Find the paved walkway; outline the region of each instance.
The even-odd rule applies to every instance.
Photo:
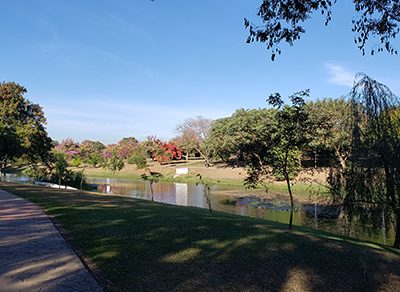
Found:
[[[0,292],[27,291],[102,291],[98,284],[85,268],[75,253],[62,237],[54,226],[40,208],[34,204],[4,191],[0,190]]]

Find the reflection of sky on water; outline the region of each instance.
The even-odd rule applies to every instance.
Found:
[[[29,178],[25,176],[21,176],[20,174],[8,173],[6,173],[1,176],[1,180],[6,182],[15,183],[22,183],[29,182],[30,180]]]
[[[212,206],[213,210],[274,221],[286,224],[289,219],[289,213],[285,207],[288,203],[286,200],[272,200],[267,202],[263,205],[251,204],[226,204],[226,201],[234,198],[250,196],[249,191],[239,187],[223,186],[216,185],[212,188],[211,195]],[[383,228],[380,234],[374,235],[370,235],[358,226],[354,226],[349,230],[345,225],[343,220],[324,220],[318,219],[312,214],[306,214],[302,205],[297,205],[293,219],[293,224],[312,228],[366,240],[389,244],[394,240],[393,234],[386,235]],[[208,208],[206,200],[203,194],[201,185],[181,183],[171,183],[161,182],[153,184],[154,196],[154,200],[158,202],[183,206],[190,206],[204,208]],[[98,178],[88,178],[88,183],[97,186],[99,192],[110,194],[114,193],[120,195],[151,200],[151,194],[149,183],[142,181],[137,181],[126,179]],[[23,183],[30,182],[27,177],[16,174],[7,174],[1,179],[8,182]],[[383,213],[383,221],[386,220]]]
[[[224,203],[224,201],[239,197],[245,197],[250,195],[249,191],[239,187],[221,186],[216,186],[212,187],[211,196],[212,206],[213,210],[274,221],[286,224],[289,220],[288,201],[280,200],[270,200],[263,208],[256,204],[241,204],[233,205]],[[375,235],[370,235],[357,226],[353,227],[349,232],[343,221],[339,220],[317,219],[315,214],[306,214],[301,205],[298,204],[294,213],[293,224],[317,229],[334,233],[387,244],[393,240],[393,236],[386,237],[384,230],[381,234]],[[153,185],[154,195],[154,200],[159,202],[183,206],[190,206],[204,208],[208,208],[206,200],[203,194],[201,185],[181,183],[171,183],[161,182]],[[126,195],[137,198],[151,199],[151,194],[149,184],[142,181],[137,181],[118,179],[115,182],[115,188],[110,188],[116,193]],[[107,182],[103,179],[96,179],[89,182],[100,184],[100,189],[105,189],[101,184]]]

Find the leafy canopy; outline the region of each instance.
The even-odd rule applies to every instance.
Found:
[[[272,51],[271,58],[273,61],[277,54],[281,54],[280,43],[285,42],[291,45],[297,40],[306,32],[302,25],[316,13],[320,13],[325,16],[325,26],[332,20],[332,7],[339,1],[333,0],[264,0],[258,10],[258,15],[261,19],[262,24],[258,25],[254,24],[249,20],[245,19],[244,23],[249,32],[247,43],[256,42],[265,43],[267,48]],[[354,39],[355,43],[364,56],[367,41],[376,37],[378,44],[371,49],[371,53],[386,51],[397,56],[397,51],[392,44],[399,32],[400,22],[400,4],[398,0],[353,0],[354,3],[355,17],[352,22],[352,30],[355,34]]]
[[[46,120],[43,112],[40,106],[29,101],[23,95],[28,91],[22,86],[13,82],[1,82],[0,87],[0,167],[3,167],[8,161],[24,156],[29,163],[44,162],[48,162],[50,158],[49,152],[52,146],[52,141],[48,136],[45,128]]]
[[[399,113],[400,101],[398,97],[391,92],[389,88],[365,75],[359,75],[358,80],[351,93],[352,112],[351,153],[345,169],[337,169],[330,177],[330,182],[334,199],[343,205],[344,210],[350,220],[354,217],[358,218],[365,227],[379,227],[382,220],[382,210],[393,215],[396,233],[394,247],[400,248],[400,117]]]

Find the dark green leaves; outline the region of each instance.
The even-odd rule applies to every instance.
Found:
[[[259,25],[254,24],[245,18],[244,25],[249,33],[246,43],[258,42],[265,43],[267,49],[271,51],[271,59],[274,60],[277,54],[281,53],[280,44],[284,42],[291,45],[305,33],[302,24],[310,18],[312,14],[319,11],[325,18],[325,26],[332,20],[332,13],[331,9],[336,0],[306,0],[302,1],[294,0],[264,0],[259,8],[258,15],[263,23]],[[368,40],[377,37],[380,41],[376,48],[371,49],[371,53],[386,51],[397,56],[397,51],[391,43],[399,33],[400,15],[400,4],[398,0],[353,0],[357,18],[352,21],[353,26],[352,31],[356,33],[354,40],[359,49],[365,54],[365,46]]]

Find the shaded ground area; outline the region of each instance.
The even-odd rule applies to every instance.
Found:
[[[91,275],[84,267],[77,256],[60,235],[56,229],[39,207],[30,202],[0,190],[0,291],[102,291]]]
[[[38,203],[68,231],[74,242],[86,256],[93,260],[92,267],[110,290],[130,291],[135,290],[157,291],[164,290],[189,290],[276,291],[351,291],[396,291],[400,285],[400,258],[399,253],[388,248],[377,246],[371,249],[368,244],[313,231],[298,228],[292,232],[286,231],[286,226],[267,221],[219,213],[210,214],[205,210],[193,208],[164,205],[141,200],[68,191],[47,189],[31,186],[3,184],[2,188]]]

